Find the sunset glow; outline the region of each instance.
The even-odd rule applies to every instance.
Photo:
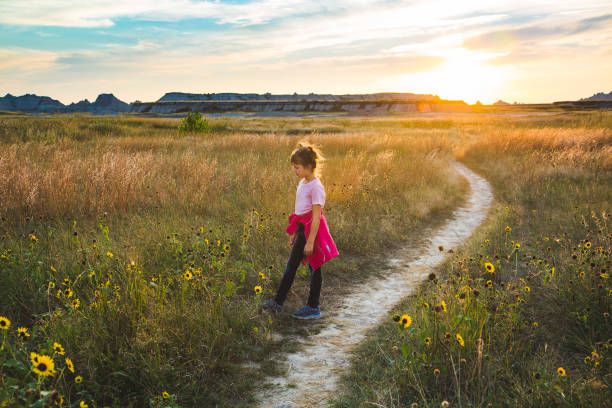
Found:
[[[123,100],[156,100],[166,92],[343,93],[404,92],[435,94],[443,98],[488,103],[501,99],[510,102],[547,102],[576,99],[612,89],[612,76],[608,75],[612,60],[612,10],[607,1],[483,1],[458,2],[447,0],[417,1],[366,0],[362,1],[250,0],[214,1],[178,0],[139,1],[100,0],[86,3],[75,0],[7,0],[0,3],[0,93],[49,95],[67,104],[108,91]]]

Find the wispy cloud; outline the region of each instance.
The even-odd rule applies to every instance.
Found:
[[[558,61],[580,55],[573,63],[591,62],[582,68],[586,72],[594,72],[593,61],[608,67],[612,62],[612,15],[608,0],[517,0],[507,1],[473,0],[466,2],[447,0],[342,0],[335,1],[277,0],[212,1],[187,0],[100,0],[88,2],[77,0],[1,0],[0,5],[0,89],[32,91],[38,89],[61,92],[57,97],[79,99],[78,94],[90,94],[114,84],[129,93],[127,99],[154,99],[169,90],[199,91],[189,87],[196,84],[207,91],[217,90],[254,91],[258,89],[281,92],[306,87],[305,91],[359,92],[385,90],[419,91],[444,94],[457,96],[470,89],[477,89],[481,98],[494,97],[491,92],[508,92],[519,80],[557,80],[562,75]],[[602,89],[612,88],[609,77],[596,72],[588,80],[603,82]],[[468,98],[480,97],[473,92]]]

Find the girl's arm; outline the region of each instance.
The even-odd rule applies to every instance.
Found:
[[[309,234],[308,239],[304,248],[304,255],[307,256],[313,254],[314,242],[319,228],[321,216],[321,204],[313,204],[312,209],[313,215]]]

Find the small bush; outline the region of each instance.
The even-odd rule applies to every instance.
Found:
[[[199,112],[188,112],[187,117],[182,119],[180,124],[178,128],[180,132],[206,132],[210,130],[209,124],[207,120],[203,118]]]

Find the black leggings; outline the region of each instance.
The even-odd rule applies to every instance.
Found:
[[[304,256],[304,249],[306,242],[304,227],[300,222],[287,265],[275,298],[276,302],[281,305],[283,304],[293,283],[296,272]],[[321,266],[313,271],[309,263],[308,265],[311,277],[308,306],[315,308],[319,307],[319,300],[322,282]]]

